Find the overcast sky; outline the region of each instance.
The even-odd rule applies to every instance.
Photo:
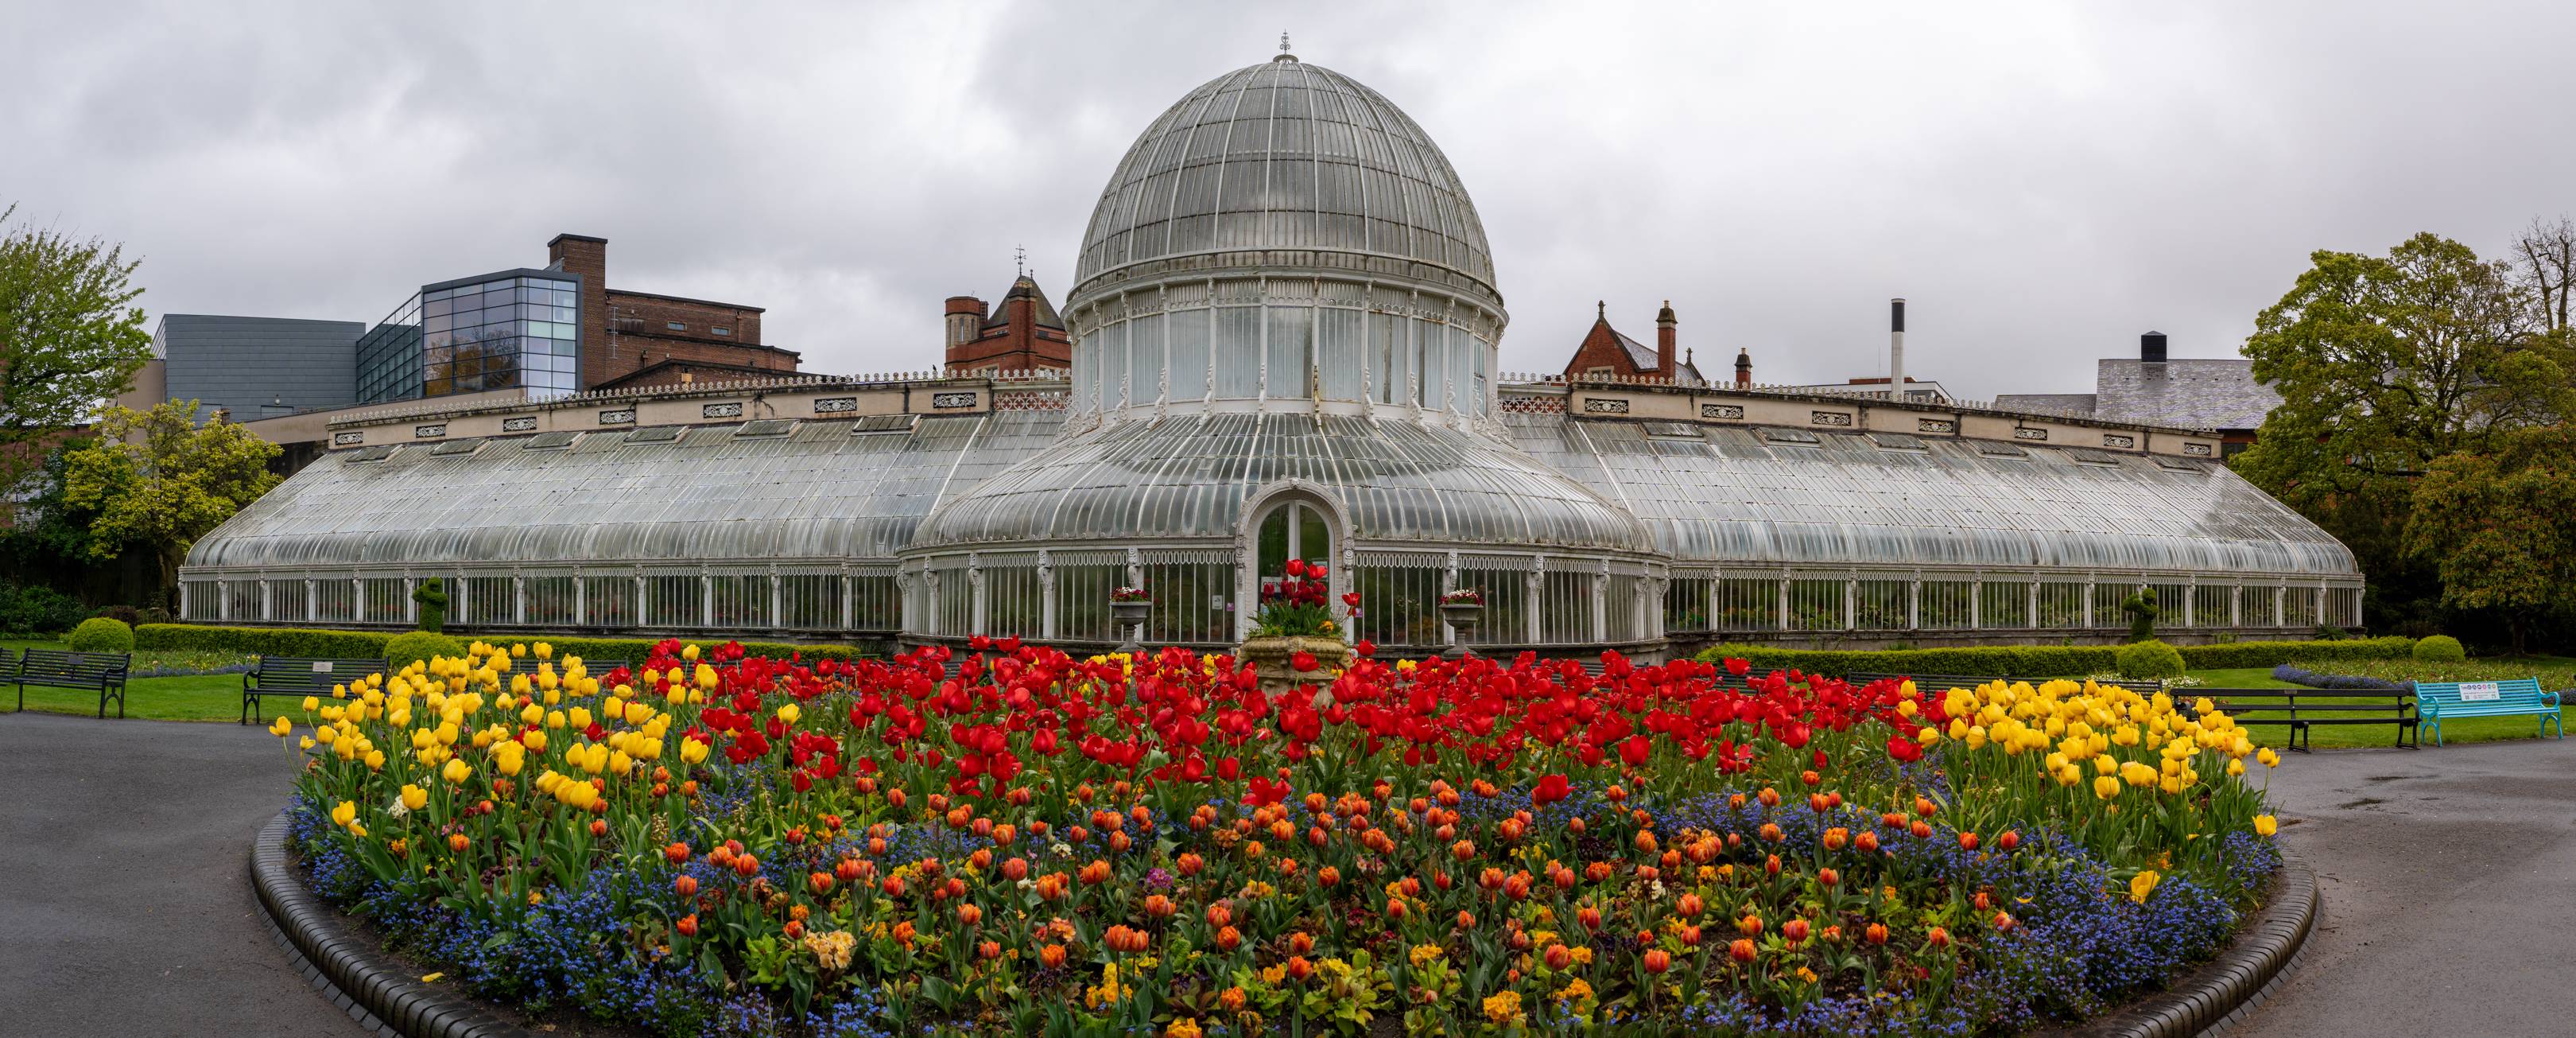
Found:
[[[1481,211],[1512,320],[1501,348],[1505,370],[1558,370],[1605,298],[1615,325],[1651,342],[1653,309],[1668,297],[1707,371],[1749,346],[1762,381],[1824,381],[1885,372],[1885,298],[1909,297],[1909,370],[1968,396],[2090,390],[2094,357],[2133,354],[2139,331],[2169,332],[2176,356],[2226,357],[2319,248],[2377,252],[2427,229],[2495,255],[2530,218],[2576,210],[2576,83],[2566,62],[2576,9],[2570,3],[1704,4],[943,3],[914,6],[631,4],[66,4],[0,0],[0,201],[39,223],[126,242],[153,311],[379,320],[421,283],[545,261],[544,242],[560,230],[608,237],[612,286],[767,306],[766,336],[826,374],[916,369],[937,364],[942,298],[1003,292],[1022,244],[1042,285],[1061,303],[1087,216],[1120,154],[1166,106],[1203,81],[1271,56],[1284,29],[1300,57],[1369,83],[1411,114],[1447,152]]]

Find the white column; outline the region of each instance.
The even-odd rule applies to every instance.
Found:
[[[1921,626],[1920,619],[1920,603],[1922,580],[1918,570],[1909,580],[1907,608],[1907,625],[1909,630],[1919,630]]]
[[[1041,599],[1041,637],[1051,639],[1057,636],[1058,612],[1056,598],[1056,583],[1049,552],[1041,548],[1037,557],[1037,577]]]

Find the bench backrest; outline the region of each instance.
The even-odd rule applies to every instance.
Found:
[[[290,684],[326,687],[385,672],[387,665],[385,658],[317,658],[274,656],[261,656],[256,669],[260,683],[283,685]]]
[[[2431,701],[2438,704],[2455,704],[2473,706],[2481,704],[2518,705],[2536,704],[2542,699],[2543,691],[2535,678],[2474,682],[2416,682],[2414,692],[2419,701]]]
[[[131,653],[90,653],[29,648],[20,660],[20,675],[28,677],[57,677],[90,680],[103,677],[122,678],[130,668]]]

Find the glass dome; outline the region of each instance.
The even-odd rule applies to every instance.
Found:
[[[1086,233],[1066,314],[1074,338],[1071,410],[1078,426],[1152,406],[1156,413],[1241,407],[1239,401],[1358,414],[1469,421],[1493,413],[1496,344],[1507,322],[1481,223],[1454,169],[1418,125],[1384,97],[1340,74],[1284,56],[1210,80],[1167,110],[1136,140],[1104,188]]]

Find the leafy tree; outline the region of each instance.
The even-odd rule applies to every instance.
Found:
[[[21,503],[17,522],[0,533],[0,557],[22,572],[35,569],[56,569],[86,565],[91,560],[92,516],[67,504],[64,491],[68,453],[92,446],[92,438],[74,438],[45,453],[37,468],[20,476],[15,495]]]
[[[142,309],[133,304],[143,291],[129,283],[138,263],[123,259],[120,247],[95,239],[77,240],[55,231],[20,224],[0,227],[0,485],[12,484],[41,462],[43,442],[87,420],[101,405],[129,388],[132,375],[150,359],[151,343]],[[0,224],[7,224],[15,206],[0,211]]]
[[[2553,422],[2571,411],[2569,343],[2564,335],[2542,334],[2529,294],[2508,263],[2482,261],[2464,244],[2420,233],[2381,257],[2320,250],[2286,296],[2262,313],[2244,348],[2256,378],[2277,390],[2283,402],[2269,413],[2256,444],[2232,462],[2248,479],[2310,517],[2349,546],[2372,579],[2373,608],[2381,624],[2409,619],[2410,602],[2427,603],[2436,596],[2434,576],[2403,544],[2413,487],[2435,460],[2455,453],[2484,451],[2503,431]]]
[[[127,545],[149,550],[159,563],[159,586],[165,593],[175,586],[177,569],[194,541],[258,498],[280,480],[266,468],[280,449],[223,420],[196,423],[197,400],[165,402],[143,412],[112,406],[96,427],[97,442],[66,454],[64,498],[67,505],[93,514],[89,552],[95,559],[111,559]]]
[[[2405,545],[2410,553],[2433,564],[2440,576],[2443,603],[2454,608],[2485,611],[2502,619],[2515,654],[2525,653],[2534,621],[2565,618],[2570,610],[2567,590],[2576,584],[2576,430],[2556,426],[2511,432],[2501,437],[2492,454],[2455,454],[2435,461],[2413,492]]]

